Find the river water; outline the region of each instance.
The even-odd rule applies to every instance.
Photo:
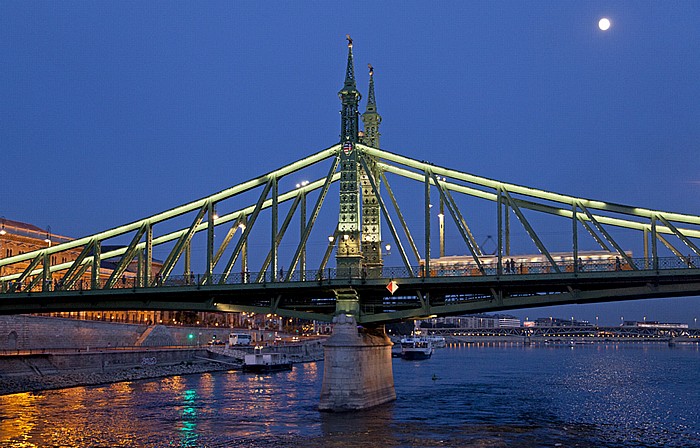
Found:
[[[393,360],[397,401],[363,412],[340,414],[319,413],[316,409],[323,373],[323,362],[295,365],[293,371],[266,375],[221,372],[51,391],[0,396],[0,447],[78,446],[219,447],[353,447],[700,447],[700,347],[628,343],[553,347],[509,345],[473,345],[438,349],[431,359],[423,361]]]

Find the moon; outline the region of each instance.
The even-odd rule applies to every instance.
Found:
[[[599,20],[598,25],[601,31],[606,31],[610,28],[611,24],[611,21],[607,18],[604,17]]]

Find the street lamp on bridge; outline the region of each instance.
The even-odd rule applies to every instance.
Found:
[[[387,243],[384,247],[386,252],[382,253],[382,256],[390,256],[391,254],[391,245]]]
[[[52,243],[51,226],[49,225],[48,224],[47,229],[46,237],[44,241],[45,242],[46,242],[49,247],[50,247]]]

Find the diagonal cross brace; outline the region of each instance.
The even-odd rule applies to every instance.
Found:
[[[260,196],[253,212],[251,215],[247,225],[236,245],[234,252],[229,259],[218,284],[225,284],[229,276],[235,262],[253,227],[256,220],[259,215],[265,201],[273,183],[273,178],[270,178],[264,188]]]
[[[68,288],[76,281],[79,276],[75,275],[77,271],[81,268],[83,262],[94,246],[95,240],[93,239],[85,246],[79,255],[74,261],[71,266],[63,276],[61,280],[61,284]]]
[[[334,174],[340,162],[340,153],[339,151],[329,171],[324,184],[305,229],[290,265],[289,270],[284,280],[288,282],[293,274],[302,252],[306,246],[307,241],[310,235],[312,229],[331,184],[333,181]]]
[[[541,253],[545,255],[553,268],[559,274],[561,271],[549,252],[539,238],[509,193],[504,187],[500,187],[504,196],[525,229]]]
[[[411,233],[401,211],[391,188],[385,175],[383,171],[380,171],[381,180],[383,181],[385,186],[393,205],[400,222],[402,226],[407,239],[416,259],[416,262],[419,263],[421,258],[418,250]]]
[[[367,175],[369,183],[378,202],[390,231],[398,247],[405,267],[410,274],[413,278],[413,271],[409,261],[407,255],[399,238],[397,232],[381,195],[378,190],[376,182],[368,166],[364,157],[360,157],[360,162]]]
[[[419,300],[421,307],[421,308],[426,315],[430,314],[430,299],[429,294],[427,291],[424,297],[421,291],[416,291],[417,296]]]
[[[32,291],[37,284],[43,279],[43,275],[36,275],[27,286],[25,289],[27,291]],[[43,284],[42,286],[42,292],[43,290]]]
[[[638,270],[634,262],[617,243],[599,222],[595,218],[586,207],[579,203],[578,205],[585,214],[598,230],[604,237],[628,263],[632,270]]]
[[[78,281],[82,282],[82,278],[85,273],[91,268],[91,263],[84,263],[80,268],[73,277],[66,282],[63,283],[63,289],[67,290],[71,289]],[[81,288],[82,290],[82,283]]]
[[[338,227],[337,227],[332,236],[332,239],[330,240],[319,267],[317,274],[317,280],[321,280],[323,277],[323,271],[324,271],[332,253],[332,251],[335,246],[335,242],[340,234]],[[329,277],[330,280],[330,274]]]
[[[109,289],[113,287],[117,280],[124,272],[133,259],[136,253],[138,244],[141,238],[147,230],[148,223],[144,223],[134,236],[126,251],[105,284],[103,289]],[[99,272],[99,266],[95,268]],[[96,242],[96,248],[98,243]]]
[[[673,246],[667,239],[660,234],[657,233],[656,235],[659,241],[660,241],[676,256],[685,263],[687,260],[680,251]]]
[[[202,221],[206,212],[208,211],[209,205],[205,204],[199,211],[188,230],[180,236],[180,237],[164,263],[160,271],[160,278],[164,281],[168,278],[187,245],[191,240],[198,227]]]
[[[438,182],[438,181],[434,173],[431,173],[435,182],[439,189],[444,200],[446,200],[452,203],[455,213],[455,214],[465,231],[469,241],[474,249],[475,253],[479,256],[482,256],[483,254],[470,229],[462,215],[460,210],[453,198],[450,192],[446,187],[444,182]]]
[[[225,250],[235,234],[238,228],[244,223],[245,219],[245,215],[241,213],[237,218],[227,233],[213,258],[213,268],[217,265]]]
[[[603,239],[596,233],[593,230],[585,219],[577,214],[577,219],[584,227],[587,231],[594,239],[602,249],[606,251],[610,251],[610,249]]]
[[[431,176],[437,187],[440,194],[447,206],[448,210],[459,230],[479,270],[484,275],[485,271],[479,257],[481,251],[475,243],[458,208],[451,195],[447,194],[445,188],[438,180],[434,173],[431,172]]]
[[[658,219],[675,234],[687,246],[697,255],[700,256],[700,249],[691,241],[677,229],[674,225],[661,215],[657,215]],[[657,232],[657,238],[659,235]]]
[[[276,236],[276,244],[279,245],[282,240],[298,206],[301,201],[301,192],[295,199],[291,206],[289,211],[283,223]],[[258,276],[255,281],[258,282],[262,282],[263,277],[265,276],[265,272],[268,268],[272,260],[272,250],[270,250],[267,255],[259,272]]]
[[[21,284],[30,274],[38,265],[43,259],[43,252],[39,252],[36,256],[22,273],[16,280],[16,282]]]

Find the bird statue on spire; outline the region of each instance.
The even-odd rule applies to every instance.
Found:
[[[373,70],[374,70],[372,65],[369,63],[368,62],[369,75],[372,76],[373,76]]]
[[[346,34],[346,38],[348,42],[348,46],[351,47],[353,46],[353,41],[349,34]]]

